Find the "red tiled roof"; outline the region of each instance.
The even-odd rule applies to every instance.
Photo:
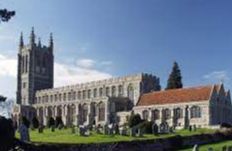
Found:
[[[212,90],[214,85],[207,85],[209,86],[194,87],[178,89],[175,89],[163,91],[159,91],[143,94],[140,98],[137,104],[137,106],[144,106],[160,104],[170,104],[174,103],[191,102],[196,101],[209,100],[211,93]]]

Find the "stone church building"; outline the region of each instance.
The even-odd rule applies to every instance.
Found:
[[[213,85],[186,88],[170,90],[155,92],[148,93],[141,96],[137,104],[134,108],[134,112],[140,114],[142,118],[149,121],[153,121],[159,125],[164,124],[178,128],[182,128],[191,126],[195,125],[197,127],[206,127],[218,125],[225,123],[232,124],[232,106],[231,102],[230,91],[225,91],[223,84]]]
[[[13,117],[14,121],[19,121],[20,117],[25,116],[30,120],[34,117],[38,117],[40,124],[47,125],[48,119],[60,117],[65,125],[93,125],[115,123],[122,125],[126,122],[131,113],[139,113],[143,119],[156,122],[157,124],[161,124],[165,123],[171,126],[180,127],[191,125],[195,125],[204,127],[212,125],[217,125],[223,123],[231,123],[232,119],[232,108],[230,95],[230,91],[225,91],[223,85],[217,85],[162,91],[160,85],[159,78],[151,74],[147,74],[141,73],[133,75],[83,83],[54,88],[54,57],[53,53],[54,49],[53,38],[51,33],[48,46],[41,45],[40,39],[37,43],[34,30],[32,28],[29,44],[25,45],[23,39],[23,35],[21,34],[19,46],[18,59],[17,94],[17,104],[14,108]]]
[[[40,40],[36,44],[34,29],[32,29],[30,36],[30,41],[28,45],[24,45],[23,36],[21,35],[20,40],[18,58],[18,66],[17,105],[14,109],[14,117],[17,122],[20,116],[24,116],[31,120],[35,115],[39,120],[39,121],[45,125],[50,117],[56,118],[57,117],[61,117],[65,125],[99,124],[112,123],[117,122],[117,112],[130,111],[137,102],[141,94],[160,90],[159,78],[153,75],[143,73],[127,76],[83,83],[66,86],[63,87],[53,88],[54,57],[53,52],[54,47],[52,35],[50,37],[49,45],[45,46],[41,44]]]

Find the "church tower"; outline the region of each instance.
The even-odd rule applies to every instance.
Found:
[[[23,34],[21,33],[19,44],[18,61],[17,85],[17,92],[16,96],[17,100],[17,104],[22,105],[33,105],[35,100],[35,94],[37,90],[47,89],[49,88],[53,88],[54,65],[53,46],[53,38],[51,33],[50,38],[48,45],[49,46],[45,46],[41,44],[41,42],[40,37],[37,44],[36,41],[36,36],[34,32],[34,28],[33,27],[30,36],[29,44],[25,45],[24,42],[23,38]]]

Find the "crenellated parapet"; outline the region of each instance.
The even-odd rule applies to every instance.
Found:
[[[102,96],[122,97],[126,97],[130,98],[136,105],[136,103],[138,99],[141,94],[142,93],[159,90],[160,86],[159,84],[159,80],[156,76],[149,74],[140,73],[138,74],[121,77],[111,78],[108,79],[89,82],[66,86],[56,88],[40,90],[36,92],[36,101],[37,103],[54,101],[54,100],[59,101],[82,100],[93,98],[104,97]]]

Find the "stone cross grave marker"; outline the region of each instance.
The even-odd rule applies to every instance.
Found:
[[[25,142],[29,142],[30,141],[29,132],[28,128],[23,124],[21,124],[19,128],[20,138],[21,141]]]

